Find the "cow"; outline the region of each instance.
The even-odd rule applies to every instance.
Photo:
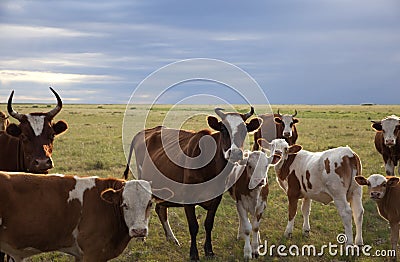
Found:
[[[372,128],[377,131],[375,137],[374,143],[377,150],[382,156],[385,164],[386,175],[391,176],[395,176],[395,172],[394,170],[397,165],[400,158],[400,117],[392,115],[385,118],[380,121],[372,121]],[[400,165],[397,172],[400,174]]]
[[[8,125],[9,125],[9,121],[8,116],[1,111],[0,112],[0,132],[5,131]]]
[[[147,236],[149,217],[151,213],[152,197],[151,185],[148,181],[140,180],[126,181],[122,179],[90,177],[82,177],[56,174],[48,175],[0,172],[0,249],[11,256],[17,262],[29,257],[43,252],[60,251],[74,256],[77,261],[106,261],[115,257],[122,253],[131,238],[143,238]]]
[[[390,223],[391,237],[391,242],[392,248],[397,254],[397,244],[399,236],[400,210],[400,205],[398,200],[400,197],[400,186],[398,177],[390,176],[385,177],[379,174],[374,174],[367,178],[360,176],[356,176],[355,181],[360,185],[364,186],[364,185],[368,186],[368,193],[371,199],[375,201],[377,205],[378,211],[381,216]]]
[[[293,115],[287,114],[281,115],[278,108],[278,112],[275,114],[263,114],[258,116],[264,121],[261,126],[254,134],[254,138],[253,151],[260,149],[259,145],[256,141],[260,138],[264,138],[268,141],[272,141],[273,139],[280,138],[284,139],[291,145],[295,144],[297,140],[298,136],[296,125],[299,121],[297,118],[293,118],[297,115],[297,109]]]
[[[261,151],[245,151],[243,160],[239,161],[239,165],[235,167],[233,172],[240,177],[235,179],[235,183],[229,190],[230,195],[235,200],[239,219],[239,225],[237,238],[243,238],[245,242],[244,249],[244,259],[247,260],[252,258],[257,258],[259,255],[259,249],[260,237],[259,228],[262,215],[267,205],[267,200],[269,189],[267,173],[270,165],[274,165],[280,160],[280,156],[275,155],[273,156],[267,157],[265,153]],[[249,212],[252,218],[250,222],[248,214]],[[252,240],[250,243],[250,235],[252,231]]]
[[[199,131],[180,130],[163,127],[157,127],[143,130],[134,136],[131,145],[131,150],[126,170],[124,174],[128,175],[130,158],[134,149],[138,173],[138,177],[145,180],[152,181],[152,187],[159,188],[166,187],[172,191],[176,197],[156,205],[156,211],[164,229],[167,239],[179,244],[169,225],[167,213],[168,207],[184,207],[191,237],[190,260],[199,260],[199,257],[196,240],[199,226],[196,217],[195,206],[199,205],[208,211],[204,224],[206,235],[204,249],[206,257],[213,257],[214,253],[212,248],[211,237],[215,215],[224,191],[228,189],[223,186],[225,180],[219,183],[218,178],[225,179],[233,168],[236,162],[243,159],[243,145],[247,133],[256,130],[263,120],[256,118],[247,123],[246,122],[254,112],[253,106],[250,111],[244,114],[236,113],[224,113],[222,108],[216,108],[215,112],[221,119],[209,115],[207,119],[208,124],[216,133],[206,129]],[[209,182],[210,187],[199,187],[203,189],[201,192],[184,189],[190,188],[191,184],[197,184]],[[170,180],[178,185],[174,187],[166,186]],[[156,173],[162,176],[154,177]]]
[[[50,87],[50,89],[57,98],[57,106],[48,112],[44,113],[38,113],[22,114],[15,111],[12,106],[12,102],[14,91],[10,94],[7,107],[9,115],[19,121],[18,125],[14,123],[9,124],[5,132],[0,130],[0,170],[7,171],[20,171],[34,173],[46,173],[53,167],[52,154],[54,138],[68,129],[67,123],[63,119],[53,124],[53,119],[60,111],[62,107],[62,101],[58,94]]]
[[[286,237],[291,237],[294,225],[294,221],[297,210],[297,204],[299,199],[303,199],[301,208],[303,215],[303,234],[308,236],[310,231],[309,216],[312,200],[327,204],[333,201],[343,222],[346,238],[347,236],[347,244],[353,244],[352,223],[352,213],[356,227],[355,245],[363,245],[362,230],[363,212],[361,187],[355,182],[354,177],[360,175],[362,171],[361,163],[357,154],[352,151],[350,147],[340,147],[331,149],[321,152],[311,152],[303,150],[301,146],[296,144],[289,146],[287,142],[283,139],[277,139],[269,143],[262,140],[262,146],[267,149],[271,150],[273,154],[281,155],[282,159],[275,167],[278,183],[285,192],[289,201],[288,223],[284,235]]]

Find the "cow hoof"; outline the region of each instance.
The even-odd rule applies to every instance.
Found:
[[[284,236],[285,237],[291,239],[292,237],[292,233],[286,233],[285,231]]]
[[[206,255],[206,259],[212,259],[216,256],[215,255],[212,251],[210,252],[206,252],[205,257]]]
[[[310,235],[310,230],[305,230],[303,233],[304,238],[305,237],[309,237]]]
[[[259,253],[257,252],[253,253],[252,254],[252,258],[257,259],[259,257]]]

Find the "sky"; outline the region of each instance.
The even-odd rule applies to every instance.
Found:
[[[15,90],[14,101],[26,103],[54,103],[55,99],[47,87],[52,86],[61,96],[65,103],[126,104],[144,80],[162,68],[182,60],[205,58],[228,63],[240,69],[257,82],[271,104],[358,104],[363,103],[398,104],[400,95],[400,0],[267,0],[263,1],[209,0],[196,1],[160,0],[124,0],[102,1],[64,0],[1,0],[0,8],[0,103],[6,102],[11,90]],[[227,86],[216,81],[197,81],[185,82],[172,86],[164,86],[169,89],[160,96],[160,90],[149,85],[145,87],[147,93],[136,99],[137,103],[152,103],[156,97],[158,103],[176,103],[194,95],[204,94],[216,96],[231,103],[245,103],[246,99],[226,90]],[[179,79],[182,71],[172,71],[170,76]],[[243,96],[253,93],[253,87],[249,88]],[[203,103],[208,101],[200,99],[191,103]],[[198,69],[195,67],[185,67],[187,71]]]

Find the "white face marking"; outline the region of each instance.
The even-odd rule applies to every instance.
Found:
[[[131,180],[127,181],[124,187],[122,195],[124,216],[125,222],[129,230],[129,235],[134,238],[135,234],[135,230],[144,230],[146,236],[148,231],[148,224],[150,215],[150,211],[152,196],[151,184],[147,181],[141,180]]]
[[[400,125],[400,118],[394,115],[391,116],[386,118],[381,121],[381,122],[385,144],[395,145],[396,141],[395,130],[398,125]]]
[[[27,118],[36,136],[42,135],[41,134],[43,130],[44,124],[44,120],[45,116],[44,115],[36,116],[35,114],[35,116],[28,114],[27,113]]]
[[[283,136],[284,135],[286,134],[284,133],[288,133],[290,138],[292,135],[292,131],[291,124],[293,121],[293,117],[290,115],[283,115],[281,119],[284,124]]]
[[[73,201],[71,200],[78,199],[80,202],[82,206],[83,204],[83,200],[84,192],[94,187],[95,187],[95,182],[97,178],[98,177],[88,177],[82,178],[75,176],[74,177],[76,182],[75,187],[74,189],[69,192],[69,197],[67,201],[68,202]]]
[[[241,145],[237,145],[234,143],[234,139],[236,135],[238,132],[239,126],[242,124],[244,124],[244,122],[241,116],[237,115],[227,115],[223,122],[225,125],[230,127],[230,135],[229,133],[231,140],[231,149],[237,149],[241,147]]]
[[[374,174],[369,177],[368,178],[367,180],[369,181],[371,188],[372,188],[382,185],[382,183],[386,182],[386,178],[382,175],[378,174]]]

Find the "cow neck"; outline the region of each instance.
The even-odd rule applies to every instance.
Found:
[[[24,153],[22,149],[22,142],[19,138],[18,140],[17,147],[17,160],[16,158],[17,166],[17,171],[28,171],[25,166],[24,162]]]
[[[292,155],[288,155],[288,158],[284,160],[282,164],[280,166],[279,164],[275,166],[275,169],[279,179],[282,180],[284,180],[289,176],[290,172],[290,167],[295,159],[296,158],[296,154],[290,154]]]

